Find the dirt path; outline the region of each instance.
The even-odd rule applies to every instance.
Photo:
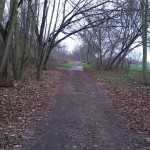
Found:
[[[82,71],[78,71],[72,68],[68,71],[66,71],[67,77],[65,82],[60,93],[57,97],[57,103],[55,107],[49,115],[49,127],[45,128],[45,132],[42,137],[40,137],[36,144],[30,149],[35,150],[94,150],[135,150],[132,146],[132,142],[129,135],[130,135],[125,129],[125,125],[120,120],[111,105],[107,102],[105,97],[101,90],[98,87],[96,83],[90,75]],[[78,63],[75,63],[75,69],[78,65]]]

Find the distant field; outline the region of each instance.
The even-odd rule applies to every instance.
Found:
[[[130,70],[138,72],[142,72],[142,65],[136,65],[132,64],[130,67]],[[150,72],[150,65],[149,64],[147,69],[149,74]]]

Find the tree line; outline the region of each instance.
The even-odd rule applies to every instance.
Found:
[[[77,35],[83,42],[82,51],[83,57],[86,57],[88,64],[93,58],[96,52],[99,56],[100,69],[104,67],[108,69],[119,68],[129,53],[135,48],[141,45],[144,47],[143,67],[143,71],[146,72],[146,54],[147,43],[146,43],[148,34],[147,33],[149,18],[149,13],[148,0],[141,0],[140,2],[137,0],[99,0],[95,1],[91,0],[15,0],[11,1],[7,0],[0,0],[0,79],[3,80],[8,78],[12,72],[14,79],[19,80],[24,79],[25,70],[31,63],[36,66],[38,80],[41,77],[43,69],[47,68],[47,63],[51,54],[61,42],[72,35]],[[136,42],[141,35],[142,37],[143,41]]]
[[[128,57],[130,53],[140,46],[143,46],[143,78],[146,83],[147,77],[147,49],[148,45],[147,42],[150,41],[148,29],[150,20],[149,14],[150,14],[149,4],[148,0],[140,0],[142,1],[134,0],[124,0],[120,1],[115,1],[117,2],[111,5],[111,10],[115,10],[114,11],[113,13],[115,17],[107,21],[99,26],[93,27],[89,29],[84,30],[78,34],[78,35],[82,41],[82,46],[80,46],[80,50],[82,55],[83,60],[88,63],[90,63],[94,60],[95,54],[99,55],[97,57],[98,69],[109,70],[117,70],[124,67],[128,67],[132,60]],[[88,17],[89,22],[93,20],[93,19],[97,19],[97,17]],[[109,12],[108,8],[105,8],[104,11],[108,10]],[[102,16],[97,16],[100,17]]]

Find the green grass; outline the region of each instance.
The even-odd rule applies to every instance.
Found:
[[[131,70],[128,74],[122,73],[117,73],[116,75],[116,72],[108,71],[99,71],[101,72],[97,72],[99,76],[101,76],[103,79],[108,81],[112,83],[114,82],[123,81],[130,82],[134,82],[143,83],[141,84],[145,83],[143,81],[143,77],[142,72],[132,71]],[[150,74],[148,74],[148,83],[146,84],[150,85]]]
[[[133,82],[144,83],[143,81],[142,66],[143,65],[136,65],[132,64],[130,67],[129,73],[126,73],[123,71],[120,72],[120,71],[116,73],[116,71],[99,71],[95,69],[93,69],[93,65],[92,64],[88,64],[81,62],[83,65],[85,70],[90,70],[102,77],[104,79],[109,81],[110,82],[116,82],[120,81]],[[148,67],[148,84],[150,84],[150,64]]]
[[[102,77],[102,78],[111,82],[119,81],[128,80],[125,75],[121,73],[122,74],[116,74],[115,72],[109,71],[99,71],[96,73]]]
[[[142,65],[140,65],[132,64],[130,67],[130,69],[129,74],[124,77],[127,78],[129,80],[135,81],[138,82],[143,83],[143,76],[142,72],[143,70]],[[150,84],[150,65],[148,65],[147,70],[148,74],[147,78],[148,76],[148,84]]]
[[[142,72],[142,65],[131,64],[133,65],[130,66],[130,70],[133,71],[138,72]],[[149,74],[150,72],[150,65],[148,65],[147,70]]]
[[[83,64],[83,68],[88,70],[91,69],[92,69],[92,64],[89,64],[81,62]]]
[[[74,64],[73,63],[72,61],[68,61],[68,62],[63,64],[59,64],[59,67],[69,68],[70,67]]]

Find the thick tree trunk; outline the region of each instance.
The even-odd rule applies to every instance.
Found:
[[[4,53],[2,59],[2,61],[0,65],[0,78],[2,78],[3,74],[4,74],[7,62],[8,57],[9,55],[9,51],[11,43],[11,40],[13,35],[15,22],[16,20],[17,12],[18,0],[13,0],[13,4],[12,9],[10,16],[9,23],[8,31],[6,37],[6,39],[4,45]]]
[[[40,44],[39,48],[38,52],[39,50],[38,59],[36,64],[37,70],[37,79],[40,79],[42,74],[43,67],[45,59],[45,55],[43,46],[41,45]]]
[[[5,0],[0,0],[0,24],[1,24],[3,17],[3,13],[5,6]]]

